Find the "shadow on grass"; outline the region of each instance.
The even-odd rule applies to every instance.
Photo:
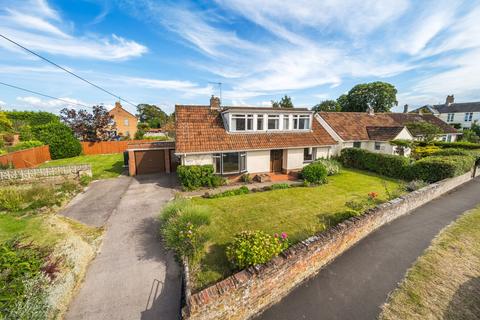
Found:
[[[200,262],[202,266],[202,273],[197,274],[198,286],[197,290],[201,290],[209,285],[227,277],[235,272],[228,261],[226,255],[226,244],[213,244],[209,247],[209,251],[205,255]]]
[[[120,160],[113,163],[111,167],[104,170],[106,172],[112,173],[120,175],[123,174],[123,175],[127,175],[127,171],[125,167],[124,169],[124,164],[123,160]]]
[[[461,319],[465,320],[470,319],[480,319],[480,277],[475,277],[477,278],[472,278],[461,285],[457,290],[451,300],[444,314],[444,319]]]

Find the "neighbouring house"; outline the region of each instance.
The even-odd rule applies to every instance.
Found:
[[[160,128],[153,128],[146,130],[144,136],[147,137],[167,137],[171,138],[175,136],[175,124],[172,122],[167,122],[165,125]]]
[[[392,117],[392,113],[375,113],[371,111],[366,113],[362,112],[320,112],[316,114],[318,120],[327,131],[338,143],[334,150],[334,154],[338,155],[343,148],[352,148],[350,147],[360,148],[375,152],[390,154],[396,154],[400,152],[397,147],[388,143],[392,140],[413,140],[414,136],[409,131],[404,124],[398,122]],[[407,149],[402,151],[403,155],[408,156],[411,150]]]
[[[182,165],[213,165],[216,173],[231,177],[237,177],[244,173],[254,174],[267,173],[294,173],[300,170],[307,164],[318,158],[327,158],[331,156],[333,149],[337,143],[333,138],[316,119],[313,112],[307,109],[290,108],[240,107],[220,106],[220,99],[212,96],[210,100],[210,105],[176,105],[175,111],[176,117],[176,131],[175,154],[180,157]]]
[[[136,116],[124,109],[120,103],[121,102],[116,102],[114,108],[109,111],[109,115],[112,116],[115,123],[115,132],[113,132],[113,135],[119,137],[128,137],[133,138],[137,131],[137,126],[138,120]]]
[[[411,113],[424,114],[429,113],[435,115],[445,122],[453,126],[455,125],[463,129],[469,129],[473,123],[480,121],[480,102],[475,102],[455,103],[454,95],[448,95],[444,104],[424,106],[409,112]]]

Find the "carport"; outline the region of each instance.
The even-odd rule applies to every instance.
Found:
[[[128,164],[130,176],[155,173],[166,173],[175,172],[179,162],[178,158],[174,155],[175,145],[173,141],[159,141],[157,142],[139,142],[128,144]]]

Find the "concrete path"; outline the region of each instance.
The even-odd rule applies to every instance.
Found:
[[[432,239],[445,227],[466,210],[473,208],[480,203],[480,180],[477,178],[450,193],[439,198],[415,210],[412,214],[401,217],[371,234],[326,267],[315,277],[297,288],[279,303],[268,310],[258,318],[266,320],[297,319],[336,319],[349,320],[376,319],[380,311],[380,307],[386,300],[388,295],[404,277],[406,271],[416,260],[430,244]]]
[[[103,226],[113,212],[117,207],[121,198],[131,183],[131,179],[125,176],[121,176],[117,178],[94,181],[89,186],[85,192],[78,195],[60,212],[60,214],[76,220],[88,225],[99,227]]]
[[[156,219],[162,207],[173,195],[172,188],[176,179],[174,175],[161,176],[142,176],[138,178],[128,178],[130,182],[128,187],[106,225],[106,232],[100,252],[89,268],[84,282],[79,292],[70,306],[65,318],[70,319],[94,320],[105,319],[145,319],[167,320],[174,319],[179,319],[180,309],[181,283],[180,270],[172,254],[164,250],[158,236],[158,226]]]

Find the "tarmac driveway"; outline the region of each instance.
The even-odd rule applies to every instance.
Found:
[[[164,204],[172,198],[175,175],[149,175],[136,178],[118,178],[129,180],[128,186],[106,224],[106,231],[100,252],[89,268],[80,290],[70,306],[65,319],[155,319],[160,320],[179,319],[181,287],[180,269],[172,254],[164,249],[158,235],[158,226],[156,218]],[[98,193],[104,194],[106,192],[98,189]],[[91,194],[95,200],[99,195]],[[86,197],[83,201],[90,200]]]

